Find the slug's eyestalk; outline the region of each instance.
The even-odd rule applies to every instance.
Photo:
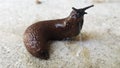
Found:
[[[71,8],[77,13],[77,17],[80,17],[84,15],[85,14],[87,14],[87,12],[85,12],[85,10],[90,8],[94,6],[95,5],[91,5],[89,6],[84,8],[78,9],[77,9],[74,7]]]
[[[79,10],[74,7],[72,7],[73,10],[77,11]]]
[[[85,10],[90,8],[94,6],[95,5],[91,5],[89,6],[81,9],[84,10],[85,12]]]

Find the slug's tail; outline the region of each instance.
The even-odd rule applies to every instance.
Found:
[[[41,59],[48,60],[50,56],[49,55],[49,51],[47,50],[41,49],[43,50],[38,51],[34,51],[34,54],[33,51],[28,50],[29,53],[33,56]]]
[[[46,50],[42,50],[39,52],[39,56],[38,57],[42,59],[47,60],[49,59],[49,52]]]

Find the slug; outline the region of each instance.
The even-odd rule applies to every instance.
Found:
[[[29,53],[30,53],[34,56],[39,58],[42,59],[46,60],[49,59],[50,55],[49,54],[49,41],[58,40],[62,40],[67,38],[71,38],[77,36],[80,32],[82,28],[84,19],[83,19],[85,14],[88,14],[84,11],[87,9],[94,6],[95,5],[90,5],[92,6],[84,7],[86,8],[77,9],[73,7],[71,8],[73,9],[69,16],[65,18],[61,19],[51,20],[44,21],[40,21],[36,23],[33,24],[27,28],[24,34],[24,42],[25,46]]]

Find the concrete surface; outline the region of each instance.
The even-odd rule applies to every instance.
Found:
[[[36,4],[35,0],[0,0],[0,51],[0,68],[120,68],[120,7],[119,9],[120,4],[119,0],[69,0],[57,0],[59,1],[53,0],[40,0],[43,2],[40,4]],[[55,19],[66,17],[70,14],[71,11],[73,6],[77,8],[85,7],[86,6],[93,4],[96,6],[86,11],[89,13],[85,16],[85,20],[82,32],[77,38],[77,40],[71,41],[56,41],[51,44],[50,59],[46,61],[47,60],[42,60],[34,57],[30,55],[27,51],[24,46],[22,37],[23,37],[24,30],[30,25],[35,22],[44,20]]]

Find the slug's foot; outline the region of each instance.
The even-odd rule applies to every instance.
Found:
[[[42,50],[39,54],[41,55],[39,56],[41,59],[45,59],[45,60],[49,59],[49,52],[45,50]]]
[[[71,41],[73,39],[69,38],[64,38],[63,41]]]

